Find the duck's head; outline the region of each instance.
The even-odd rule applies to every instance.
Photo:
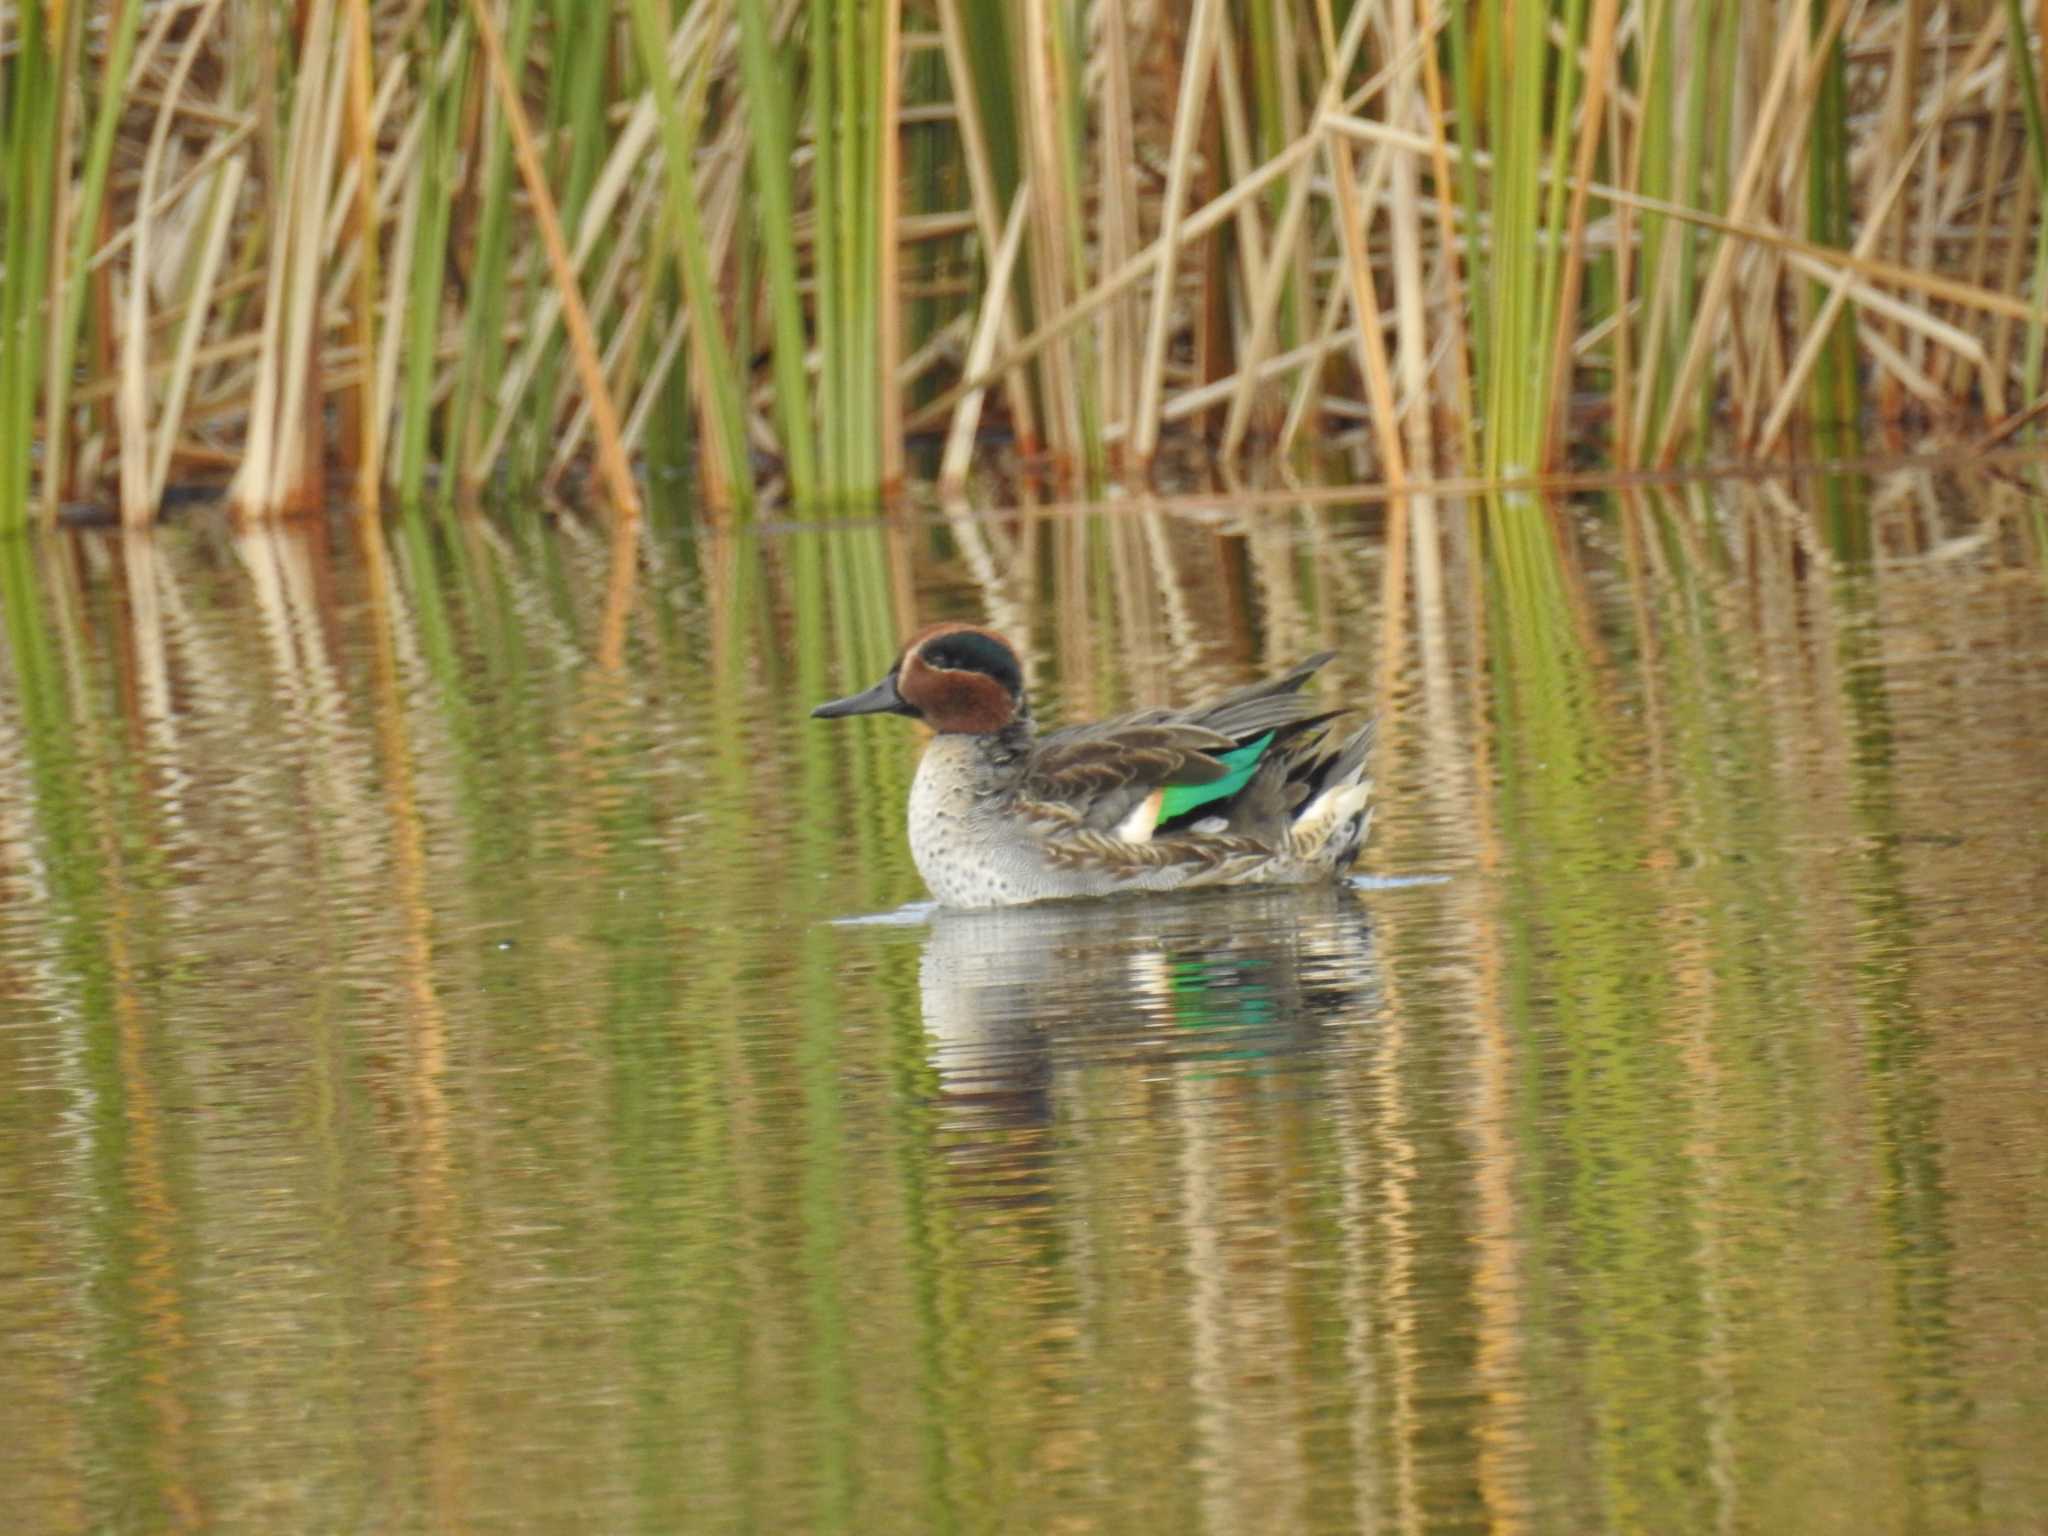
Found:
[[[818,705],[811,713],[817,719],[873,713],[895,713],[918,718],[940,733],[989,734],[1028,718],[1021,664],[1009,643],[993,631],[960,623],[942,623],[926,628],[911,638],[887,676],[866,691]]]

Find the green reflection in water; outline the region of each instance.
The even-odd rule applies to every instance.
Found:
[[[1593,1481],[1576,1497],[1621,1529],[1711,1526],[1711,1487],[1698,1474],[1697,1449],[1705,1438],[1704,1319],[1695,1247],[1696,1197],[1683,1059],[1664,1026],[1674,989],[1666,954],[1640,930],[1654,903],[1637,869],[1645,821],[1641,782],[1616,738],[1614,687],[1573,572],[1559,554],[1560,521],[1540,503],[1504,502],[1489,507],[1489,642],[1499,729],[1500,825],[1519,873],[1505,913],[1517,993],[1509,1005],[1525,1055],[1522,1112],[1549,1134],[1531,1136],[1530,1185],[1532,1302],[1560,1319],[1547,1343],[1584,1359],[1583,1399],[1555,1405],[1534,1427],[1539,1440],[1577,1427],[1594,1435]],[[1545,1365],[1569,1378],[1562,1355]]]
[[[1867,1095],[1878,1160],[1878,1218],[1887,1266],[1896,1343],[1889,1356],[1901,1482],[1911,1529],[1948,1530],[1976,1529],[1982,1516],[1976,1467],[1967,1444],[1973,1408],[1959,1389],[1951,1295],[1953,1287],[1938,1091],[1925,1063],[1928,1039],[1913,987],[1915,918],[1898,849],[1911,830],[1899,815],[1895,790],[1896,730],[1877,647],[1876,593],[1869,576],[1850,572],[1833,583],[1845,730],[1849,745],[1849,810],[1857,838],[1845,879],[1858,918],[1851,955],[1853,988],[1868,1057]]]

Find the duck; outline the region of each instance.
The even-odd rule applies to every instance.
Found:
[[[821,720],[881,713],[908,716],[932,730],[910,790],[906,825],[913,862],[938,903],[953,909],[988,909],[1056,900],[1233,886],[1299,885],[1337,879],[1351,865],[1369,833],[1374,806],[1369,768],[1374,722],[1337,736],[1330,727],[1345,711],[1324,710],[1301,690],[1335,653],[1317,653],[1280,674],[1186,709],[1151,708],[1040,734],[1035,726],[1017,651],[996,631],[959,621],[928,625],[910,637],[886,676],[864,691],[818,704],[810,713]]]

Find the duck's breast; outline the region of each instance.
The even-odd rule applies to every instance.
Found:
[[[987,908],[1088,893],[1087,883],[1045,859],[1039,830],[1016,814],[1006,773],[986,760],[976,736],[944,733],[929,742],[910,791],[907,829],[914,862],[934,897],[950,907]]]

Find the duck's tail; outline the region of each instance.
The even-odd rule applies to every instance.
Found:
[[[1369,832],[1373,814],[1373,782],[1367,771],[1377,723],[1370,720],[1332,749],[1311,748],[1296,758],[1288,777],[1289,796],[1296,806],[1289,831],[1296,859],[1338,873],[1356,858]]]

